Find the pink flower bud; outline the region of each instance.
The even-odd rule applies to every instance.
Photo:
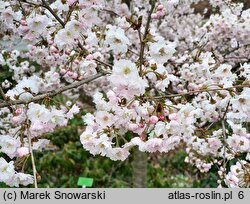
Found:
[[[17,149],[18,156],[21,157],[25,156],[25,155],[29,154],[29,149],[26,147],[21,147]]]
[[[29,30],[28,26],[22,26],[20,27],[21,31],[21,32],[25,33],[29,31]]]
[[[58,51],[58,50],[55,46],[51,46],[50,49],[51,52],[53,53],[57,53]]]
[[[165,12],[162,10],[158,11],[157,10],[156,14],[158,18],[164,16]]]
[[[20,119],[18,116],[14,116],[12,119],[12,122],[16,124],[17,123],[21,120]]]
[[[163,10],[164,8],[165,7],[161,4],[157,6],[157,10],[160,11],[158,10]]]
[[[72,50],[66,50],[65,53],[66,55],[70,55],[71,51]]]
[[[156,13],[153,13],[151,16],[152,19],[158,19],[158,17]]]
[[[74,73],[72,71],[68,71],[67,74],[68,76],[72,77]]]
[[[158,120],[159,120],[157,116],[154,115],[150,117],[149,122],[150,124],[154,124],[158,122]]]
[[[146,138],[146,136],[143,132],[140,136],[140,138],[143,142]]]
[[[78,74],[74,72],[72,76],[72,79],[77,79],[78,75]]]
[[[169,114],[169,110],[164,109],[164,116],[167,116]]]
[[[90,49],[91,48],[90,45],[86,44],[88,45],[85,45],[85,49]]]
[[[61,69],[60,72],[63,76],[66,72],[66,70],[65,69]]]
[[[79,64],[79,60],[77,59],[75,59],[74,62],[75,64]]]
[[[175,113],[173,113],[169,115],[169,119],[172,120],[177,120],[177,114]]]
[[[162,121],[166,120],[165,119],[165,117],[163,116],[159,116],[159,120]]]
[[[26,20],[21,20],[20,23],[22,26],[27,26],[27,24]]]
[[[139,126],[140,128],[144,128],[145,125],[142,123],[140,123]]]
[[[15,111],[16,115],[20,115],[22,112],[22,108],[17,108]]]
[[[77,79],[82,80],[85,78],[82,76],[81,76]]]
[[[47,41],[49,45],[53,45],[54,41],[53,43],[53,40],[50,39]]]
[[[93,60],[93,56],[94,55],[90,54],[86,56],[86,60]]]

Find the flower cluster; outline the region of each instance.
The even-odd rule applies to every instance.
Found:
[[[95,155],[99,154],[114,160],[125,160],[130,154],[131,148],[137,148],[143,152],[159,152],[163,154],[180,147],[185,148],[187,155],[185,161],[195,166],[202,172],[207,172],[213,167],[218,169],[219,187],[249,187],[249,173],[250,135],[248,126],[250,121],[250,65],[249,61],[250,49],[249,27],[250,21],[250,9],[244,9],[243,3],[234,3],[230,1],[207,0],[208,5],[203,11],[197,10],[200,0],[181,1],[169,0],[133,1],[127,4],[120,0],[105,1],[95,0],[69,0],[65,1],[57,0],[50,4],[46,1],[0,1],[0,69],[9,72],[5,79],[1,81],[0,110],[0,152],[4,155],[0,159],[0,181],[12,186],[27,185],[36,181],[36,175],[30,175],[18,172],[16,165],[31,156],[33,151],[42,150],[49,144],[48,140],[42,139],[43,133],[52,132],[57,128],[67,124],[85,103],[95,107],[95,111],[84,115],[85,128],[80,137],[83,148]],[[60,94],[60,101],[52,97]]]

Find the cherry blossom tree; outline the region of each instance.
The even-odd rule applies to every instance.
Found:
[[[250,187],[250,134],[249,130],[250,114],[250,10],[242,3],[234,3],[229,0],[207,0],[208,7],[197,11],[200,0],[141,0],[131,1],[109,0],[56,0],[51,2],[44,0],[0,0],[0,49],[0,70],[6,70],[12,74],[1,83],[0,97],[0,181],[12,186],[34,184],[37,188],[37,174],[33,151],[41,151],[50,143],[43,135],[67,124],[82,107],[82,102],[79,97],[91,99],[86,102],[94,105],[95,111],[81,116],[85,123],[85,128],[80,137],[83,148],[94,155],[98,154],[115,160],[126,160],[133,149],[137,149],[137,159],[145,166],[145,152],[151,153],[158,152],[166,154],[182,145],[187,153],[186,162],[196,167],[202,172],[209,172],[212,167],[217,168],[220,179],[218,183],[218,187]],[[32,163],[33,175],[28,174],[17,168],[17,164],[25,164],[30,156]],[[60,102],[54,98],[58,96],[62,98]]]

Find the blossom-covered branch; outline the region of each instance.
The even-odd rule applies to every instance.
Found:
[[[64,86],[56,90],[51,91],[47,93],[42,94],[35,96],[32,98],[28,100],[17,100],[13,101],[9,99],[5,98],[6,102],[0,103],[0,108],[2,108],[10,106],[10,101],[12,106],[13,105],[28,104],[32,102],[37,102],[43,100],[43,99],[52,97],[69,90],[80,87],[81,86],[84,84],[88,83],[103,76],[108,73],[102,72],[104,73],[100,73],[78,82],[73,83],[66,86]]]
[[[1,86],[0,121],[0,152],[5,156],[0,158],[0,180],[11,186],[27,185],[35,182],[36,176],[18,172],[14,161],[28,158],[32,151],[42,150],[50,142],[43,135],[67,124],[76,114],[80,114],[82,92],[78,87],[82,88],[95,107],[95,111],[82,116],[85,126],[80,138],[83,148],[94,155],[99,154],[114,160],[125,160],[129,155],[133,147],[142,152],[159,152],[167,154],[171,150],[185,146],[186,162],[197,167],[202,172],[207,172],[213,167],[218,169],[218,186],[223,187],[249,187],[250,139],[249,125],[250,119],[250,66],[248,58],[250,54],[250,10],[241,3],[230,1],[207,0],[208,6],[201,12],[194,8],[199,4],[197,0],[184,1],[168,0],[131,1],[127,4],[120,0],[71,0],[61,1],[29,0],[15,1],[0,0],[1,47],[0,60],[1,71],[5,73],[0,75]],[[53,98],[58,95],[60,101]]]

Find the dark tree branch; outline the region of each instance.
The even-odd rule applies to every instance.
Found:
[[[7,107],[8,107],[11,105],[28,104],[32,102],[36,102],[42,100],[46,98],[52,97],[71,89],[77,88],[82,85],[86,83],[88,83],[92,81],[105,75],[109,73],[106,72],[103,72],[90,77],[84,80],[77,82],[71,84],[60,88],[56,90],[54,90],[50,92],[38,95],[28,100],[21,100],[11,101],[11,103],[8,103],[8,100],[2,103],[0,103],[0,108]]]
[[[149,28],[151,20],[151,16],[154,10],[155,6],[155,0],[150,0],[151,6],[151,8],[149,12],[148,13],[147,21],[146,23],[145,30],[142,38],[141,33],[141,32],[142,31],[138,30],[140,42],[140,46],[139,67],[139,71],[141,75],[142,70],[142,66],[144,62],[144,54],[146,42],[146,39],[149,32]]]

